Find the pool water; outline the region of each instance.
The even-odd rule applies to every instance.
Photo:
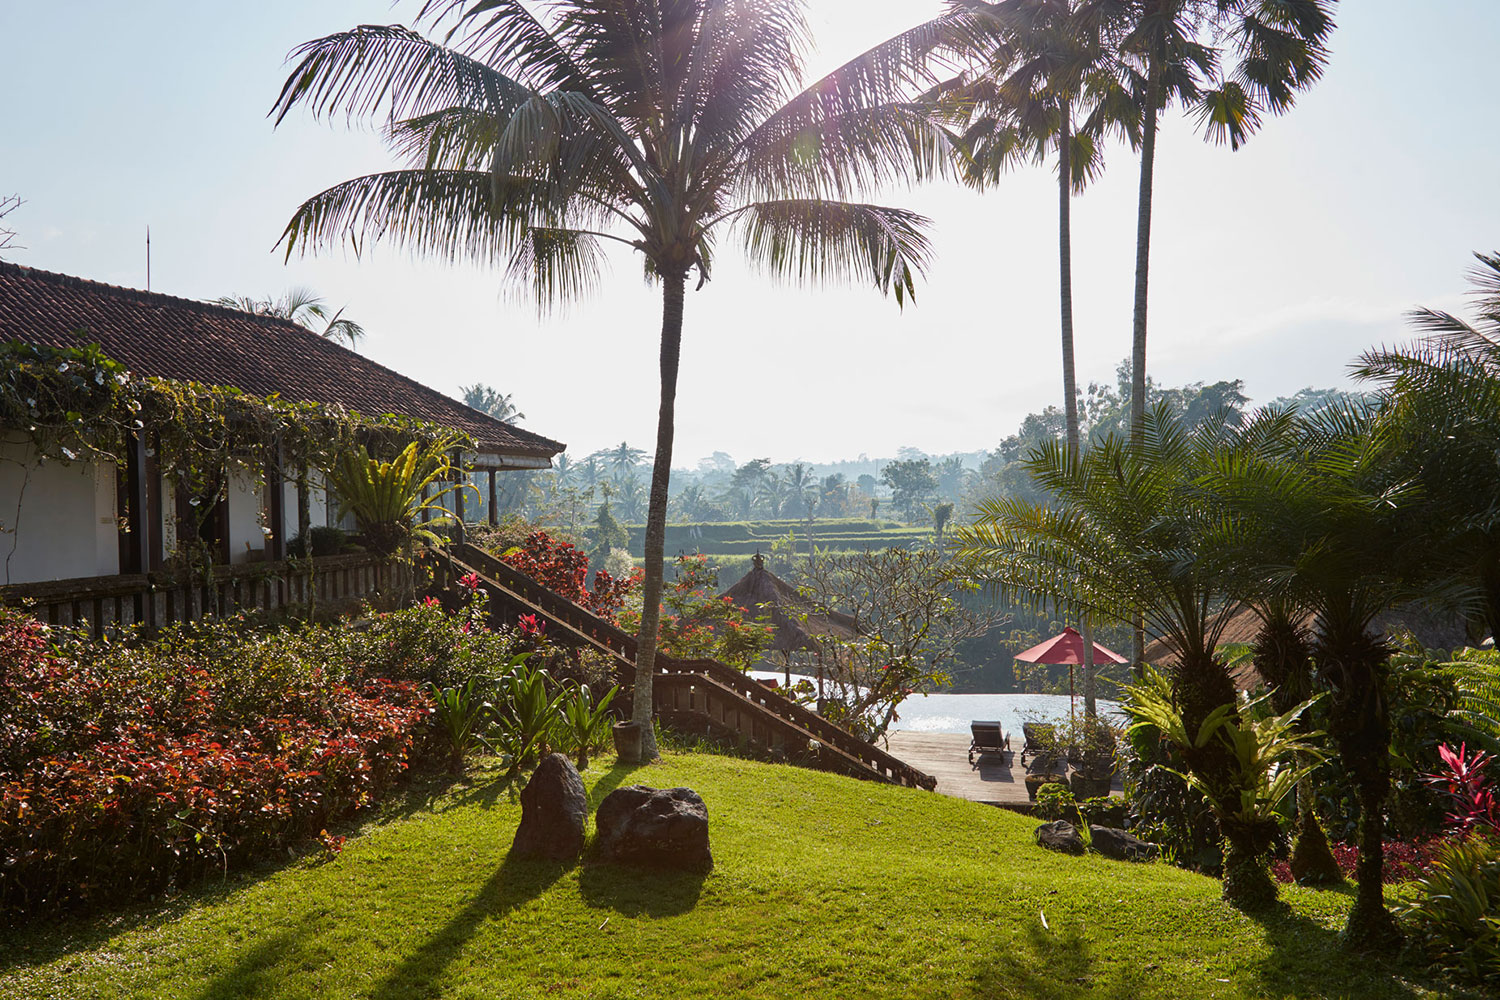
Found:
[[[1037,694],[937,694],[911,696],[897,708],[898,717],[889,730],[969,735],[971,720],[1000,720],[1004,732],[1020,734],[1022,722],[1034,719],[1067,719],[1070,709],[1070,698],[1065,695]],[[1124,721],[1117,702],[1102,698],[1097,700],[1098,710],[1103,714],[1115,716],[1116,721]],[[757,678],[785,679],[781,672],[756,670],[750,674]],[[1080,714],[1083,710],[1083,699],[1081,695],[1071,700],[1072,707]],[[794,683],[801,678],[793,674]]]

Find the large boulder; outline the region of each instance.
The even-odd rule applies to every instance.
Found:
[[[709,842],[706,805],[697,793],[687,788],[657,789],[636,785],[617,788],[602,801],[596,814],[595,852],[599,860],[692,871],[708,871],[713,865]]]
[[[1034,835],[1037,843],[1046,848],[1070,855],[1083,855],[1086,849],[1082,838],[1072,823],[1061,820],[1040,825]]]
[[[1157,845],[1146,842],[1119,828],[1089,825],[1092,849],[1102,855],[1117,860],[1140,861],[1148,861],[1157,857],[1161,851]]]
[[[587,796],[578,771],[565,755],[553,753],[543,760],[521,793],[522,817],[511,848],[511,856],[564,861],[576,858],[582,851],[584,844],[584,825],[587,814]]]

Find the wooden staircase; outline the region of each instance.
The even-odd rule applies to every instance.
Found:
[[[680,729],[732,740],[742,747],[799,764],[861,778],[932,790],[937,780],[869,744],[790,699],[713,659],[680,659],[657,652],[652,706],[663,722]],[[636,639],[473,545],[460,543],[436,550],[436,584],[443,589],[454,587],[459,577],[474,572],[488,594],[495,624],[513,625],[517,615],[536,615],[548,623],[549,633],[569,644],[594,649],[610,658],[622,688],[628,692],[635,684]]]

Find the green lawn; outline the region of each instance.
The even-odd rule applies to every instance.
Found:
[[[25,929],[0,938],[0,997],[366,997],[407,1000],[431,997],[1230,997],[1392,997],[1453,995],[1389,961],[1345,958],[1334,940],[1350,898],[1342,893],[1284,889],[1287,906],[1271,918],[1251,919],[1220,903],[1217,882],[1169,867],[1060,857],[1031,844],[1032,820],[987,806],[804,770],[708,755],[673,754],[657,766],[607,769],[607,759],[585,774],[596,800],[621,783],[695,787],[708,803],[716,868],[709,876],[664,875],[600,866],[510,862],[506,853],[521,811],[486,771],[430,800],[415,794],[405,809],[365,827],[333,862],[306,861],[230,879],[160,907],[104,919]]]

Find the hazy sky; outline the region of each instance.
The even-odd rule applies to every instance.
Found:
[[[409,21],[418,5],[365,0],[25,4],[0,0],[6,94],[0,101],[0,194],[20,193],[27,203],[7,219],[28,249],[8,255],[13,262],[139,288],[145,285],[144,234],[151,225],[153,290],[199,299],[231,293],[270,296],[306,284],[366,326],[365,354],[446,392],[479,380],[514,394],[530,428],[566,442],[575,456],[624,439],[648,449],[654,441],[660,301],[627,251],[618,254],[600,295],[565,312],[541,318],[506,292],[496,272],[409,259],[393,251],[283,261],[272,249],[291,212],[303,199],[340,180],[393,165],[372,131],[317,124],[296,113],[278,130],[265,116],[286,74],[285,57],[297,43],[363,22]],[[1159,144],[1152,272],[1150,373],[1162,383],[1242,377],[1258,402],[1311,385],[1344,384],[1347,362],[1365,346],[1408,339],[1400,314],[1418,303],[1460,308],[1471,250],[1500,251],[1500,129],[1494,128],[1493,56],[1500,39],[1500,4],[1492,0],[1343,0],[1326,78],[1237,153],[1203,144],[1183,118],[1169,118]],[[931,216],[938,263],[905,312],[866,287],[809,289],[772,285],[722,247],[713,282],[687,300],[675,465],[688,465],[713,450],[782,461],[890,454],[904,444],[936,453],[994,447],[1028,413],[1061,399],[1056,300],[1056,193],[1050,170],[1027,169],[983,197],[950,187],[887,193],[883,199]],[[1105,178],[1074,204],[1079,380],[1109,380],[1129,349],[1137,160],[1127,148],[1111,151]],[[810,0],[822,71],[942,8],[935,0]]]

